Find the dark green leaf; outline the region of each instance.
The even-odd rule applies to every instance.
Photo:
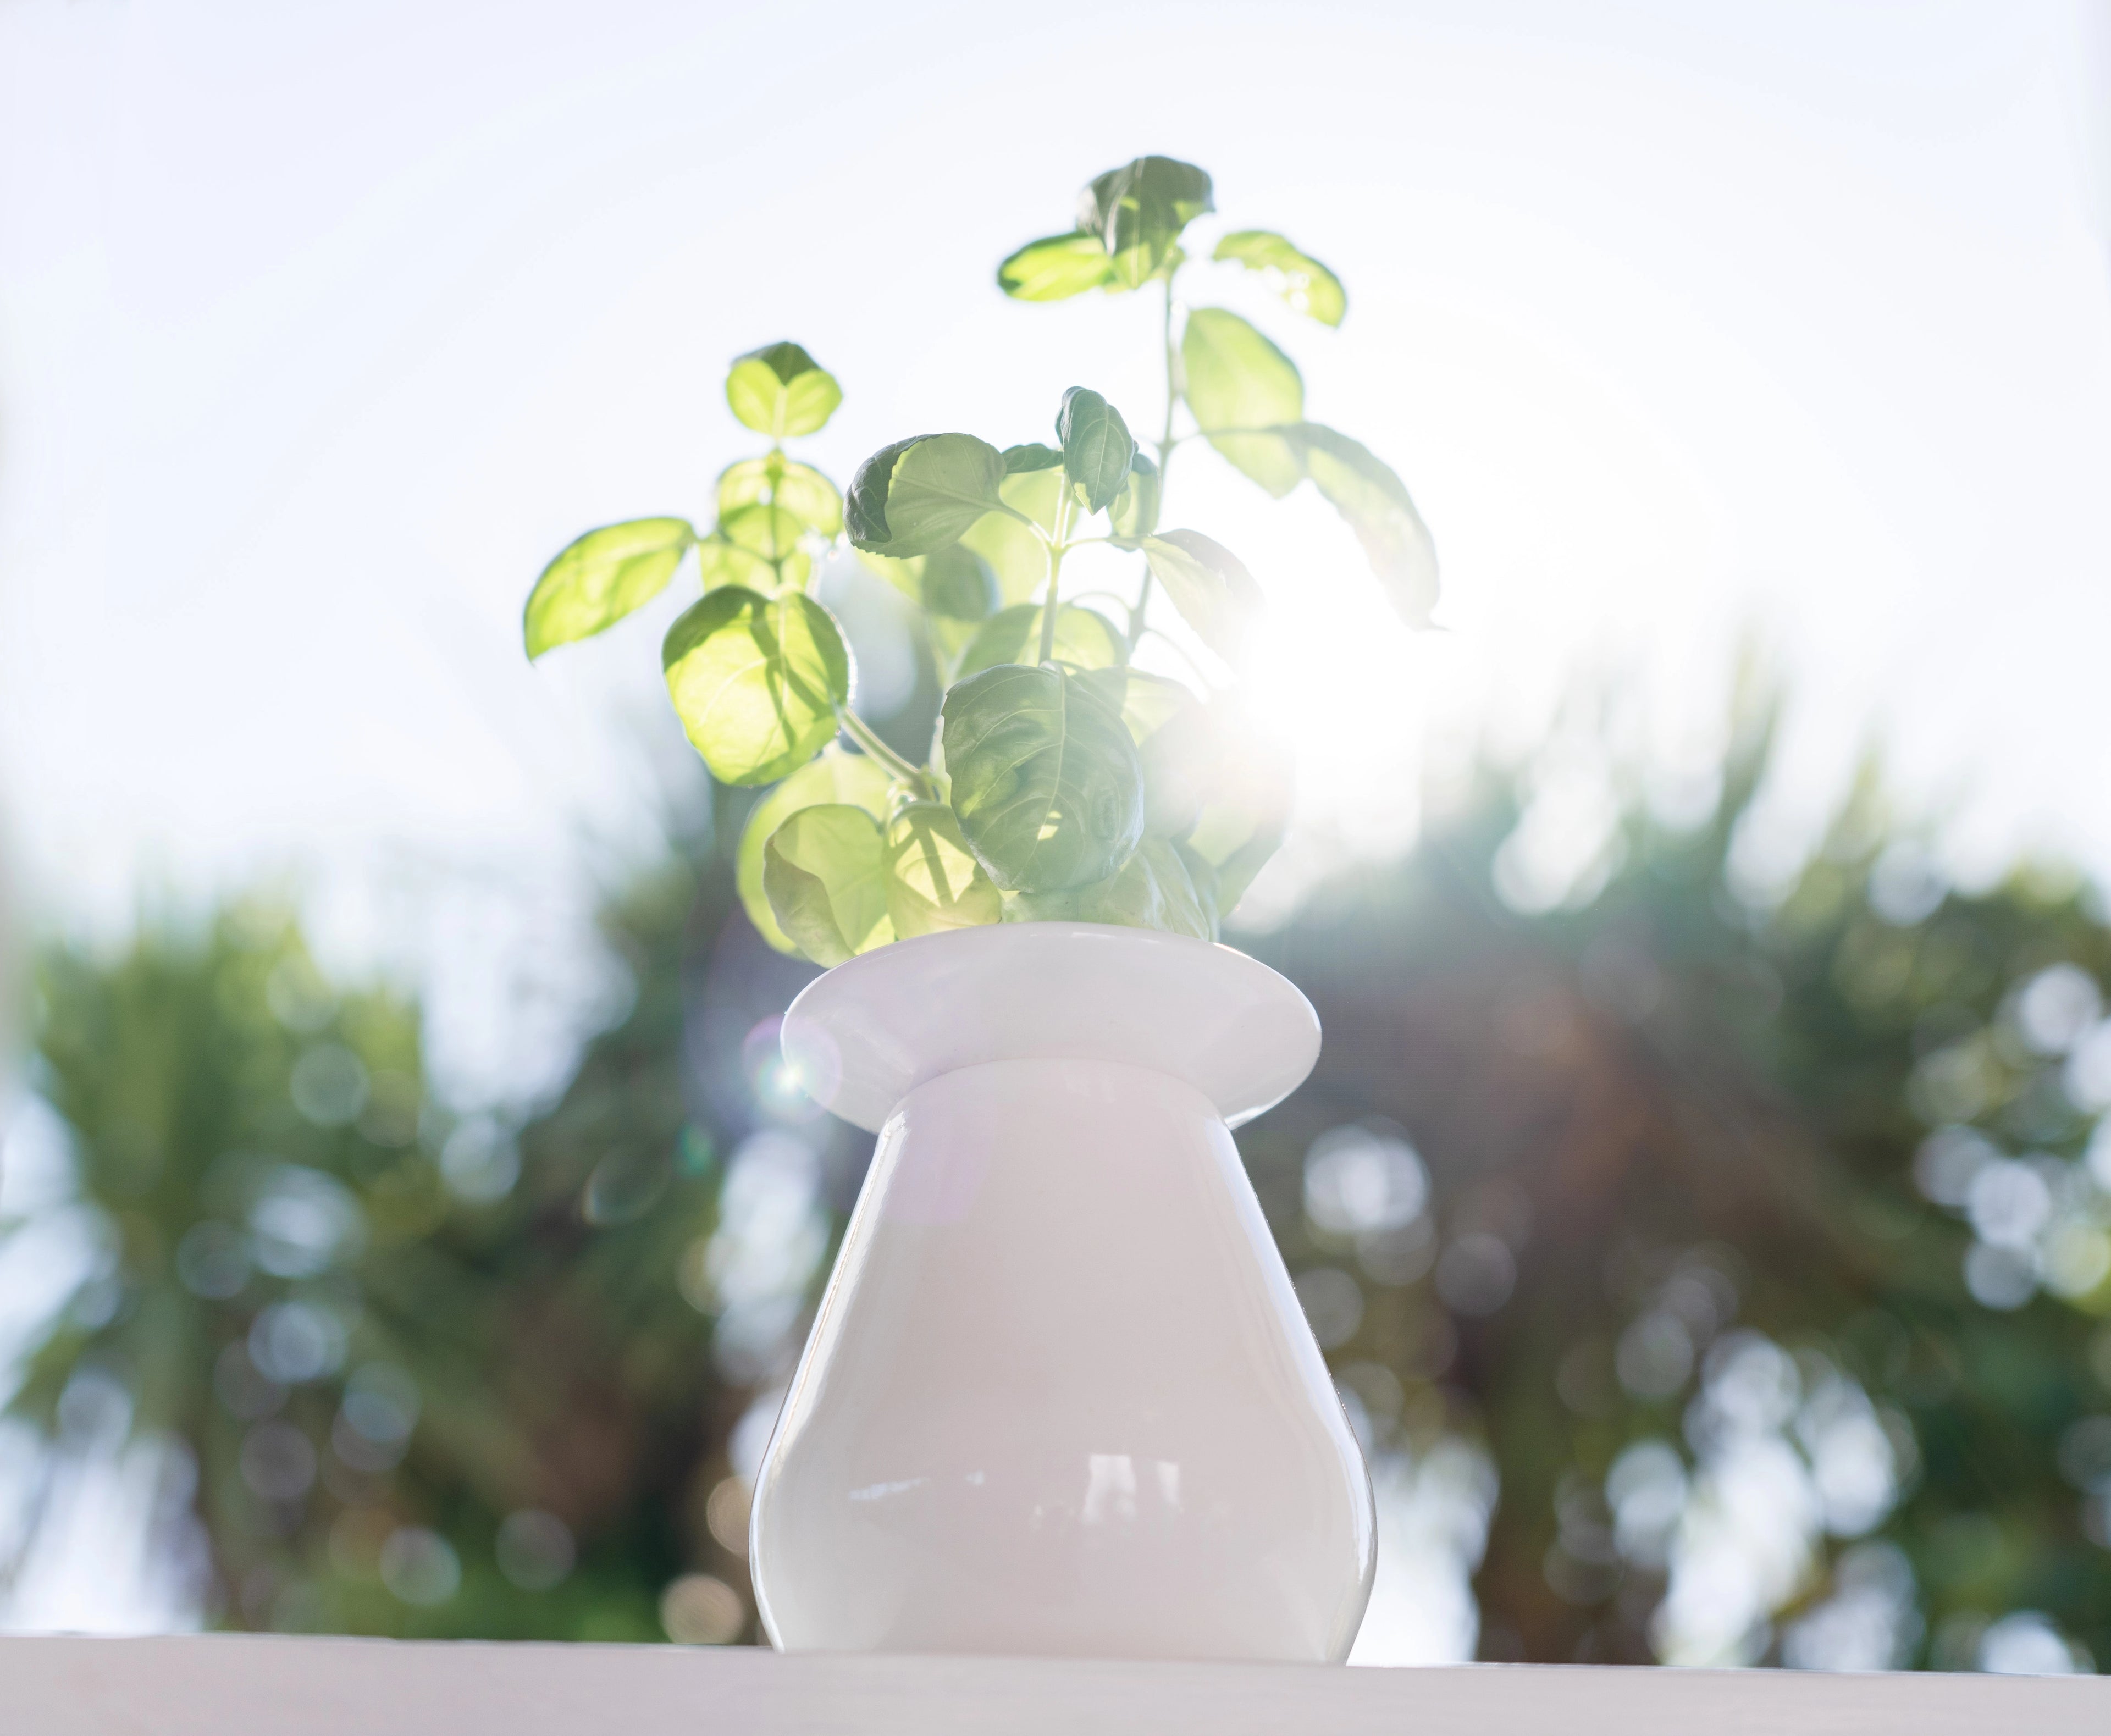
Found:
[[[675,621],[663,646],[663,668],[671,698],[690,740],[721,782],[741,785],[774,782],[803,764],[837,733],[835,707],[849,701],[851,664],[839,630],[826,608],[801,593],[788,593],[773,600],[742,587],[727,586],[709,593]]]
[[[896,938],[888,916],[886,848],[879,824],[861,807],[842,803],[809,806],[791,815],[771,834],[765,844],[763,881],[770,907],[782,931],[815,961],[830,967]]]
[[[1062,464],[1064,455],[1060,450],[1039,443],[1028,443],[1006,448],[1001,454],[1007,475],[1032,473],[1052,468]]]
[[[1110,260],[1116,281],[1132,289],[1150,279],[1166,262],[1187,223],[1214,208],[1210,176],[1198,167],[1169,157],[1144,157],[1096,177],[1079,194],[1078,226],[1097,237]]]
[[[1098,392],[1075,386],[1066,390],[1055,427],[1062,446],[1065,470],[1076,485],[1087,510],[1096,513],[1111,506],[1128,476],[1137,445],[1120,415]]]
[[[1075,231],[1030,242],[1006,258],[998,268],[997,282],[1006,293],[1019,299],[1037,302],[1060,300],[1115,283],[1115,274],[1106,251],[1096,234]]]
[[[531,661],[548,649],[597,634],[629,615],[663,590],[697,534],[683,518],[663,517],[628,521],[590,531],[568,545],[546,566],[533,588],[524,611],[524,634],[527,653]]]
[[[942,707],[944,753],[952,807],[971,850],[1000,889],[1054,892],[1106,878],[1125,860],[1142,834],[1143,795],[1141,762],[1119,711],[1089,685],[1055,667],[1001,665],[965,679],[947,691]]]
[[[1179,848],[1169,840],[1147,837],[1115,874],[1101,882],[1066,891],[1020,894],[1009,914],[1013,920],[1077,920],[1155,929],[1210,941],[1217,938],[1213,913],[1196,888]]]
[[[958,673],[960,679],[1001,664],[1032,664],[1037,661],[1042,607],[1038,604],[1011,605],[988,620],[969,642],[961,659]],[[1064,604],[1057,611],[1053,657],[1056,662],[1079,670],[1101,670],[1125,661],[1128,649],[1125,638],[1105,617],[1083,606]]]
[[[977,438],[960,433],[918,437],[884,448],[863,463],[854,478],[847,505],[847,524],[855,547],[898,558],[927,554],[956,541],[979,519],[1004,505],[999,486],[1005,478],[1004,461],[996,449]]]
[[[1300,251],[1280,234],[1264,230],[1246,230],[1227,234],[1219,242],[1212,257],[1217,261],[1232,262],[1269,275],[1278,292],[1292,307],[1331,326],[1338,327],[1346,312],[1346,295],[1339,279],[1322,263]]]
[[[1373,570],[1397,611],[1414,627],[1427,626],[1439,595],[1439,578],[1434,543],[1403,482],[1389,466],[1356,441],[1322,425],[1304,422],[1284,430],[1314,484],[1355,529]]]
[[[1182,616],[1213,650],[1229,661],[1237,657],[1246,631],[1264,603],[1264,595],[1242,561],[1230,552],[1197,531],[1177,529],[1145,538],[1141,545],[1153,575]]]
[[[839,385],[797,343],[778,343],[737,357],[727,378],[726,393],[729,407],[745,425],[778,439],[815,432],[824,425],[842,398]]]
[[[924,802],[906,804],[888,824],[886,837],[888,911],[897,937],[903,938],[948,929],[992,924],[1001,920],[1001,895],[969,850],[952,809],[944,803]]]
[[[865,755],[847,752],[833,744],[768,793],[750,812],[736,855],[736,887],[751,920],[765,940],[779,952],[793,952],[800,948],[778,925],[764,888],[764,848],[772,833],[792,815],[805,808],[826,804],[847,804],[862,808],[879,822],[886,817],[892,780],[884,766]]]

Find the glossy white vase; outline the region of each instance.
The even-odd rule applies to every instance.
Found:
[[[1095,925],[1042,923],[972,929],[892,944],[826,973],[795,1001],[783,1026],[785,1054],[821,1102],[880,1136],[872,1166],[757,1481],[750,1554],[764,1627],[782,1648],[1338,1661],[1361,1621],[1373,1570],[1374,1524],[1367,1470],[1228,1131],[1294,1089],[1316,1060],[1320,1033],[1310,1006],[1286,979],[1239,952],[1178,936]]]

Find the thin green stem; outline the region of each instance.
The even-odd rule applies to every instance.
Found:
[[[892,748],[847,705],[838,705],[835,709],[840,726],[867,754],[887,767],[895,777],[910,784],[920,795],[930,794],[928,779],[924,770],[913,765]]]
[[[1041,625],[1038,661],[1045,664],[1052,661],[1058,602],[1060,570],[1068,545],[1064,540],[1073,519],[1071,496],[1066,485],[1058,503],[1054,530],[1047,544],[1048,566]]]

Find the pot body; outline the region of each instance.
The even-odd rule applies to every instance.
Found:
[[[899,943],[869,961],[924,947],[940,965],[971,966],[951,1013],[979,1020],[984,1042],[1009,1052],[963,1060],[910,1079],[883,1120],[874,1160],[758,1480],[750,1558],[766,1630],[786,1648],[1323,1661],[1345,1656],[1367,1601],[1375,1545],[1365,1468],[1227,1129],[1223,1085],[1169,1052],[1198,1052],[1191,1029],[1113,1054],[1045,1052],[1096,1044],[1063,1029],[1126,994],[1128,1014],[1178,979],[1285,1072],[1301,1077],[1316,1052],[1316,1027],[1296,991],[1251,961],[1201,943],[1079,925],[1037,925]],[[861,1016],[879,1016],[894,1038],[920,1020],[949,1028],[944,1007],[885,1008],[923,973],[895,958],[890,982],[842,984],[787,1019],[787,1051],[801,1068],[859,1076]],[[1022,993],[1035,1003],[1018,1029],[978,1000]],[[978,937],[981,957],[962,961],[959,942]],[[1231,1090],[1236,1115],[1265,1104]]]

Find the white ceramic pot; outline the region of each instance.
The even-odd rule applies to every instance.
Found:
[[[759,1607],[771,1640],[786,1648],[1338,1661],[1364,1611],[1373,1566],[1374,1525],[1368,1473],[1228,1130],[1280,1100],[1310,1071],[1320,1036],[1310,1003],[1283,978],[1234,950],[1160,933],[1081,923],[979,927],[892,944],[826,973],[796,1000],[783,1024],[784,1052],[820,1102],[880,1136],[871,1168],[758,1479],[750,1552]]]

